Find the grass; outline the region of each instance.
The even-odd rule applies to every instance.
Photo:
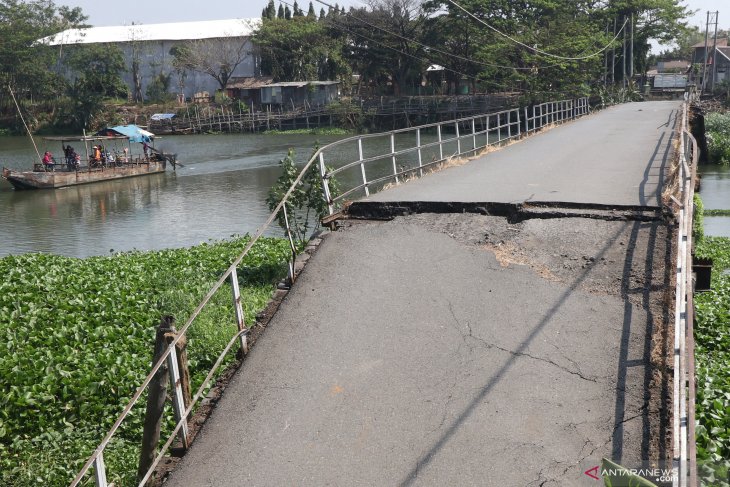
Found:
[[[214,283],[248,242],[248,237],[238,237],[227,241],[213,242],[187,249],[123,253],[112,256],[78,259],[42,254],[11,256],[0,259],[0,445],[0,485],[14,487],[37,485],[67,485],[105,434],[150,369],[155,330],[162,314],[172,314],[180,327]],[[236,329],[229,285],[223,285],[187,333],[190,368],[194,392]],[[279,278],[285,275],[289,246],[283,239],[262,239],[238,267],[247,324],[254,321],[256,312],[265,306]],[[144,397],[105,452],[110,481],[119,486],[133,485],[137,465],[144,410]],[[173,423],[169,414],[164,429],[169,432]]]
[[[730,216],[730,209],[705,209],[704,212],[704,216]]]
[[[712,282],[712,290],[695,295],[696,319],[694,332],[696,344],[695,352],[697,389],[696,400],[696,433],[698,468],[701,485],[706,486],[730,487],[730,276],[723,271],[730,269],[730,238],[706,237],[695,231],[697,240],[695,252],[696,257],[713,259]],[[705,216],[709,212],[704,210]]]

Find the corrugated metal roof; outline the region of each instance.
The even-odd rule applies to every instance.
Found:
[[[226,89],[255,89],[260,88],[264,86],[270,85],[273,81],[273,77],[238,77],[234,78],[231,78],[226,85]]]
[[[260,25],[262,19],[255,18],[251,19],[236,19],[154,24],[148,24],[121,26],[95,27],[84,29],[71,29],[39,40],[38,42],[50,45],[88,44],[103,43],[118,43],[136,41],[187,40],[233,37],[249,37]]]
[[[728,45],[728,38],[718,38],[717,41],[717,47],[727,47]],[[696,44],[691,47],[693,48],[704,48],[705,46],[705,42],[703,41],[701,42]],[[708,38],[708,48],[712,48],[714,41],[711,37],[709,40]]]
[[[327,86],[337,84],[339,84],[339,81],[300,81],[298,82],[280,82],[268,84],[267,87],[297,87],[295,88],[303,87],[308,85],[317,86]]]

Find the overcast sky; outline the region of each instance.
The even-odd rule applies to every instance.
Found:
[[[119,25],[128,25],[133,22],[145,24],[202,20],[217,20],[231,18],[245,18],[258,17],[269,0],[206,0],[196,8],[189,3],[176,0],[127,0],[118,6],[112,3],[96,0],[56,0],[57,5],[80,6],[89,17],[89,24],[96,26]],[[690,20],[691,25],[699,25],[704,29],[707,11],[719,11],[720,28],[730,28],[730,2],[726,0],[689,0],[684,3],[694,10],[700,10]],[[366,0],[323,0],[327,5],[336,3],[347,8],[353,6],[363,6]],[[323,4],[313,0],[315,11],[319,13],[321,8],[327,8]],[[299,0],[300,5],[306,12],[310,0]],[[279,1],[275,0],[278,8]],[[287,0],[289,4],[294,0]]]

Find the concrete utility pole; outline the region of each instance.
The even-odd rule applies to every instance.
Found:
[[[625,88],[627,85],[627,79],[626,81],[627,73],[627,36],[626,21],[626,17],[624,14],[623,33],[623,42],[622,65],[622,86]]]
[[[611,69],[610,70],[611,82],[612,87],[615,83],[616,58],[616,50],[615,43],[612,43]],[[613,31],[614,41],[616,36],[617,20],[615,17],[614,19]]]
[[[714,12],[714,37],[712,53],[712,69],[711,84],[711,88],[714,92],[715,85],[717,65],[716,66],[717,43],[717,39],[718,19],[719,11]]]
[[[630,33],[629,56],[629,62],[630,60],[629,69],[629,81],[633,80],[634,70],[634,15],[632,11],[630,18]]]

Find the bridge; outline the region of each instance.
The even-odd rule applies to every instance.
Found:
[[[673,155],[672,142],[680,106],[673,101],[621,105],[553,129],[474,160],[373,195],[351,206],[353,218],[324,239],[180,465],[167,484],[173,486],[291,485],[591,485],[585,472],[606,457],[632,468],[671,458],[670,411],[671,378],[665,370],[671,358],[670,313],[664,303],[671,290],[671,231],[661,214],[661,189]],[[516,217],[494,216],[489,206],[497,203]]]
[[[684,328],[688,233],[691,193],[687,159],[686,112],[678,101],[622,104],[589,115],[585,101],[568,100],[425,127],[349,139],[320,150],[309,164],[319,163],[336,231],[325,234],[302,270],[293,261],[289,272],[296,280],[182,460],[165,483],[170,486],[307,485],[598,485],[597,467],[605,457],[629,468],[667,468],[673,473],[675,485],[687,485],[687,403]],[[248,349],[235,270],[241,259],[233,264],[197,310],[230,278],[239,327],[224,354],[237,342]],[[99,485],[105,485],[102,451],[139,395],[139,391],[77,479],[93,467]],[[177,433],[185,439],[187,410],[176,393]],[[174,364],[174,342],[153,368],[147,382],[166,360]],[[345,153],[352,162],[330,170],[325,163]],[[679,239],[669,208],[680,206]],[[334,192],[333,178],[345,183],[339,195]],[[267,223],[286,208],[281,203]]]

